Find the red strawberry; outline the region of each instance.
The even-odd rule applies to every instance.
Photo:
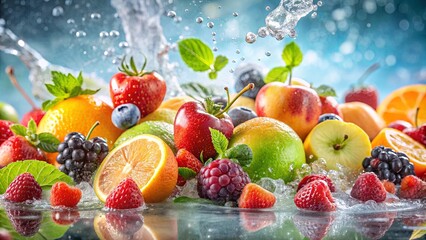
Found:
[[[14,209],[7,209],[7,213],[8,217],[14,228],[19,234],[25,237],[30,237],[36,234],[39,230],[43,219],[41,211],[28,210]]]
[[[41,151],[35,147],[22,136],[12,136],[0,146],[0,167],[4,167],[10,163],[22,160],[26,160],[30,159],[41,160],[45,161],[46,160],[45,156],[42,151]]]
[[[6,141],[9,137],[14,136],[14,133],[11,131],[10,126],[15,123],[5,120],[0,120],[0,145],[2,145],[2,143]]]
[[[355,217],[355,230],[359,232],[363,235],[369,239],[381,239],[386,233],[392,225],[397,214],[394,212],[386,212],[382,213],[376,213],[365,215],[359,215]]]
[[[254,183],[249,183],[244,187],[239,199],[238,200],[238,206],[241,208],[269,208],[273,207],[276,201],[276,197],[270,192],[258,185]]]
[[[359,101],[357,102],[362,102],[370,106],[374,109],[376,109],[378,104],[378,94],[377,89],[372,86],[365,86],[367,87],[362,87],[357,89],[353,89],[345,94],[345,102],[354,102]]]
[[[148,72],[144,71],[145,63],[143,68],[140,71],[134,68],[130,69],[123,59],[123,63],[119,69],[121,71],[113,76],[110,82],[110,94],[114,107],[118,106],[125,103],[132,103],[139,107],[141,118],[156,110],[161,104],[166,92],[166,84],[162,77],[157,72]],[[133,58],[130,58],[130,65],[134,66]]]
[[[311,216],[299,213],[295,215],[292,218],[295,225],[300,232],[301,233],[307,238],[311,240],[320,240],[324,238],[327,234],[328,230],[330,229],[331,225],[335,218],[331,215],[325,215],[320,217],[316,217],[314,218]]]
[[[324,180],[327,184],[331,192],[335,192],[335,188],[333,183],[331,179],[328,176],[319,174],[314,174],[306,176],[299,182],[297,190],[298,191],[304,186],[308,183],[317,180]]]
[[[6,191],[5,199],[14,202],[24,202],[28,200],[41,200],[42,190],[40,186],[31,174],[27,172],[22,174],[18,176],[11,182]]]
[[[144,202],[141,191],[138,186],[132,178],[127,178],[122,181],[119,184],[109,195],[106,200],[105,207],[113,209],[125,209],[138,208],[142,206]]]
[[[51,217],[53,221],[57,224],[62,225],[70,225],[75,223],[80,219],[80,215],[78,210],[72,209],[54,209],[56,210],[52,210]]]
[[[179,150],[176,155],[176,159],[178,164],[178,167],[185,167],[191,169],[197,174],[199,172],[203,165],[194,155],[185,149],[179,149]],[[187,178],[185,181],[185,178],[179,175],[178,177],[177,186],[181,186],[185,185]]]
[[[240,212],[241,224],[247,232],[256,232],[273,224],[276,222],[276,216],[274,212],[252,212],[242,211]]]
[[[381,202],[385,201],[386,197],[386,189],[380,181],[376,174],[371,172],[367,172],[360,175],[355,182],[354,186],[352,188],[350,195],[354,198],[363,201],[373,200],[377,202]]]
[[[76,207],[81,198],[82,194],[82,193],[80,189],[76,187],[71,187],[67,184],[64,182],[57,182],[52,186],[51,191],[50,202],[52,206],[53,206]]]
[[[143,225],[143,218],[142,214],[134,212],[130,213],[123,214],[118,212],[109,212],[107,213],[106,214],[106,221],[108,225],[118,232],[126,235],[131,236],[137,232]]]
[[[408,199],[419,199],[426,198],[426,182],[423,181],[416,176],[412,175],[408,175],[402,179],[398,196],[401,198]]]
[[[385,188],[385,189],[388,193],[395,194],[396,192],[396,187],[394,183],[387,180],[383,180],[382,183]]]
[[[297,192],[294,198],[294,203],[298,208],[303,209],[314,211],[319,211],[328,212],[336,210],[336,206],[334,202],[334,198],[332,197],[331,192],[326,182],[322,180],[315,180],[307,184]]]

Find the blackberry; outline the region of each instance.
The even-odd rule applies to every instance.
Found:
[[[374,172],[378,176],[380,180],[387,180],[396,184],[400,184],[403,177],[410,175],[414,175],[414,165],[409,162],[407,155],[401,152],[396,152],[389,148],[382,146],[378,146],[373,148],[371,152],[371,156],[365,158],[362,163],[363,168],[365,172]]]
[[[85,182],[90,182],[92,176],[103,160],[107,156],[109,149],[105,139],[98,137],[88,140],[92,132],[99,122],[96,122],[89,131],[87,138],[82,134],[77,132],[71,132],[65,137],[63,142],[58,145],[58,155],[56,159],[60,165],[59,170],[70,176],[76,183]]]
[[[197,189],[200,197],[209,199],[221,204],[230,201],[237,201],[245,185],[251,182],[249,176],[243,170],[241,166],[228,159],[218,159],[213,161],[209,164],[201,168],[200,172],[197,176]]]

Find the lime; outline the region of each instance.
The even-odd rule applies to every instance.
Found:
[[[0,119],[3,120],[8,120],[13,122],[17,122],[19,121],[17,112],[16,111],[14,107],[13,109],[13,106],[7,103],[1,102],[0,103]]]

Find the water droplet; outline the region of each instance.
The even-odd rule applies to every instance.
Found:
[[[115,50],[114,48],[108,48],[108,49],[104,51],[103,55],[107,57],[110,57],[114,54]]]
[[[58,17],[62,15],[63,15],[64,11],[62,7],[60,6],[58,6],[54,8],[53,7],[52,14],[54,17]]]
[[[208,22],[207,25],[207,27],[212,28],[214,27],[214,23],[212,22]]]
[[[267,28],[266,27],[262,27],[258,29],[258,36],[262,38],[266,37],[269,33]]]
[[[265,9],[266,11],[270,11],[271,7],[270,9],[270,6],[266,6]]]
[[[313,12],[311,15],[311,18],[316,18],[317,16],[317,12]]]
[[[219,48],[215,47],[214,46],[213,51],[217,52],[215,51],[218,51],[218,49]]]
[[[201,23],[203,22],[203,18],[201,17],[197,17],[196,19],[196,23],[202,24]]]
[[[174,11],[170,11],[167,13],[167,17],[174,18],[176,16],[176,12]]]
[[[5,19],[1,18],[0,19],[0,26],[4,26],[6,23]]]
[[[42,23],[42,19],[41,18],[37,18],[36,21],[39,25],[40,24]]]
[[[255,34],[252,32],[248,32],[246,35],[245,40],[246,42],[251,44],[255,42],[257,38],[256,34]]]
[[[238,48],[236,51],[236,54],[240,54],[240,50]]]
[[[185,31],[189,31],[190,30],[189,26],[185,26],[184,29]]]
[[[73,19],[68,19],[67,22],[67,24],[75,24],[75,20]]]
[[[120,64],[121,60],[121,58],[117,57],[116,57],[112,60],[112,64],[116,65]]]
[[[120,48],[128,48],[129,46],[129,44],[125,41],[120,42],[118,45]]]
[[[83,54],[86,55],[87,53],[87,51],[83,51]]]
[[[212,32],[212,36],[216,36],[216,32]]]
[[[70,5],[72,4],[72,0],[65,0],[65,5],[69,6]]]
[[[276,40],[280,41],[284,39],[285,35],[285,33],[281,32],[279,32],[275,34],[275,36]]]
[[[76,31],[77,30],[73,28],[72,29],[71,28],[69,32],[71,35],[75,35]]]
[[[233,12],[233,16],[236,17],[239,15],[238,12]]]
[[[318,10],[318,6],[317,5],[313,5],[312,8],[313,11],[317,11]]]
[[[115,13],[114,16],[114,18],[119,18],[119,14],[117,13]]]
[[[289,33],[289,37],[294,38],[297,36],[295,29],[291,29]]]
[[[182,21],[182,17],[176,17],[175,19],[174,17],[174,22],[179,23]]]
[[[99,20],[101,18],[101,14],[97,13],[92,13],[90,16],[91,19],[95,20]]]
[[[114,30],[113,30],[109,32],[110,37],[118,37],[120,34],[118,31]]]
[[[230,73],[234,73],[234,69],[231,68],[229,71]]]
[[[185,9],[184,12],[189,12],[189,9]]]
[[[371,27],[371,23],[367,23],[366,25],[368,29],[369,28]]]
[[[82,30],[75,32],[75,35],[77,38],[81,38],[86,36],[86,32],[84,31],[80,31]]]
[[[246,59],[243,57],[241,57],[240,60],[243,61]]]
[[[233,58],[232,63],[236,63],[236,59],[235,61]]]
[[[109,37],[109,33],[106,31],[102,31],[99,33],[99,37],[102,38],[104,38]]]
[[[266,50],[265,54],[267,57],[271,56],[271,52],[267,51]]]
[[[316,5],[320,7],[324,4],[323,3],[322,1],[318,1]]]

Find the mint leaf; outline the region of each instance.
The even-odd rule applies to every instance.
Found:
[[[22,125],[18,124],[13,124],[10,128],[15,135],[23,136],[25,137],[27,132],[27,128]]]
[[[231,158],[229,159],[234,159],[238,160],[239,164],[243,167],[245,167],[249,166],[253,158],[253,153],[251,149],[248,145],[244,144],[240,144],[231,148],[226,151],[226,157]]]
[[[210,71],[208,75],[211,80],[212,80],[216,79],[218,75],[216,71],[212,71],[211,73]]]
[[[36,146],[38,147],[45,152],[51,152],[49,153],[57,152],[58,145],[60,144],[60,141],[53,135],[49,133],[39,133],[38,136],[39,144]]]
[[[275,67],[269,71],[264,80],[265,83],[276,82],[284,82],[287,80],[290,70],[289,72],[289,68],[285,67]]]
[[[178,47],[180,55],[185,64],[192,69],[197,72],[201,72],[209,70],[214,62],[214,58],[213,51],[204,43],[200,40],[195,38],[188,38],[178,42]]]
[[[324,97],[331,96],[335,97],[336,95],[336,94],[335,90],[331,87],[327,85],[320,85],[319,87],[313,88],[317,93],[320,96]]]
[[[65,100],[62,98],[57,98],[53,100],[46,100],[46,101],[42,103],[42,110],[45,111],[46,111],[61,101]]]
[[[196,175],[197,173],[193,170],[189,168],[185,167],[179,167],[178,170],[178,174],[186,180],[188,180],[193,179]]]
[[[218,96],[220,92],[215,86],[208,86],[198,83],[194,82],[190,82],[188,83],[182,84],[180,85],[182,89],[187,95],[199,97],[203,99],[208,98],[206,97]]]
[[[225,135],[221,132],[218,130],[211,128],[209,128],[211,135],[211,137],[214,148],[219,155],[219,158],[225,155],[226,150],[228,146],[229,142]]]
[[[82,90],[80,93],[80,95],[93,95],[100,91],[100,89],[95,90],[85,89],[86,90]]]
[[[214,64],[214,68],[216,72],[217,72],[223,69],[228,63],[228,58],[222,55],[218,55],[215,60]]]
[[[189,203],[204,204],[217,205],[212,201],[207,199],[199,198],[192,198],[184,196],[179,197],[175,198],[173,202],[176,203]]]
[[[37,130],[37,125],[33,119],[32,119],[28,122],[27,133],[28,134],[36,134]]]
[[[296,66],[300,65],[303,59],[303,54],[300,49],[298,45],[294,42],[290,42],[292,43],[287,44],[284,49],[282,53],[282,58],[286,64],[288,66],[292,68]]]
[[[31,173],[43,189],[49,188],[55,183],[61,181],[65,182],[69,184],[73,184],[73,180],[67,175],[58,170],[55,166],[43,161],[33,160],[27,160],[23,161],[14,162],[9,164],[5,167],[0,170],[0,194],[4,193],[11,182],[19,175],[23,173],[27,172]]]

